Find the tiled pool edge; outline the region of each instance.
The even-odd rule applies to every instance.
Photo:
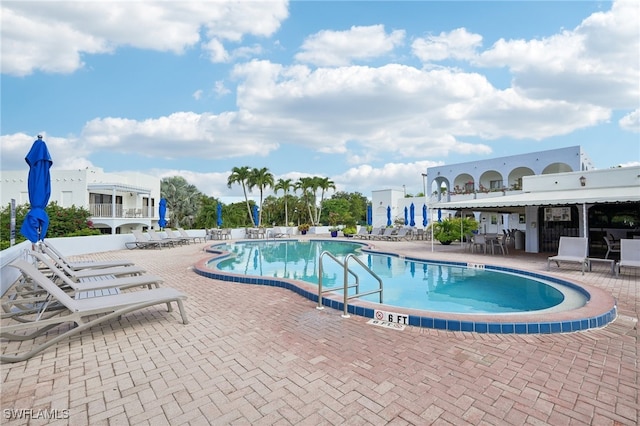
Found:
[[[502,322],[464,320],[457,318],[447,318],[447,312],[441,315],[423,316],[412,314],[408,314],[408,325],[439,330],[499,334],[549,334],[575,332],[604,327],[617,318],[617,305],[615,301],[609,310],[599,314],[582,318],[553,321],[524,321]],[[194,272],[205,277],[230,282],[271,286],[288,289],[318,304],[318,293],[302,288],[305,284],[290,280],[233,274],[210,269],[206,266],[213,261],[219,261],[232,254],[211,248],[204,251],[218,256],[202,260],[194,266]],[[510,272],[539,278],[570,287],[583,293],[589,301],[591,295],[587,290],[576,284],[557,278],[533,272],[491,265],[487,265],[487,269]],[[348,313],[368,318],[374,318],[375,309],[356,303],[347,305]],[[322,300],[322,305],[340,311],[344,311],[344,302],[324,296]],[[412,261],[426,261],[437,264],[461,266],[468,266],[462,262],[440,261],[401,256],[405,259]],[[365,250],[374,253],[397,257],[401,257],[394,253]],[[386,305],[382,305],[380,310],[384,310]]]

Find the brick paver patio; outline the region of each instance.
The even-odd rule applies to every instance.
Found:
[[[168,313],[162,306],[145,309],[78,335],[25,362],[2,365],[2,424],[139,425],[183,424],[294,425],[343,424],[350,425],[503,424],[572,425],[637,425],[639,412],[638,348],[639,275],[631,270],[616,279],[605,265],[594,265],[593,271],[582,276],[578,267],[554,268],[549,274],[605,289],[618,299],[619,319],[602,329],[576,333],[544,335],[498,335],[440,331],[411,327],[401,331],[368,325],[366,318],[355,316],[345,319],[334,309],[315,310],[315,303],[285,289],[210,280],[193,273],[191,266],[207,255],[202,249],[208,244],[194,244],[173,249],[117,251],[83,257],[97,260],[127,258],[165,279],[165,285],[177,288],[190,296],[186,303],[190,324],[182,325],[177,312]],[[467,261],[472,257],[458,246],[445,247],[425,241],[375,242],[377,248],[418,257]],[[546,273],[546,256],[517,253],[506,256],[474,255],[477,261]],[[47,413],[58,419],[44,419]]]

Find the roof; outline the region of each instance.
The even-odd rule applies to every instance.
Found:
[[[574,190],[564,190],[520,193],[515,195],[493,197],[453,202],[441,202],[433,204],[429,207],[451,210],[472,210],[513,211],[511,212],[522,211],[525,206],[546,206],[580,204],[596,204],[609,203],[640,202],[640,187],[615,187]]]

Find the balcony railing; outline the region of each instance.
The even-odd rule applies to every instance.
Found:
[[[89,209],[91,216],[95,217],[116,218],[148,218],[153,216],[148,214],[148,208],[125,208],[120,204],[115,204],[115,215],[113,210],[114,206],[108,203],[102,204],[90,204]]]

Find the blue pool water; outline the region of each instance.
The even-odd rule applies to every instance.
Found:
[[[431,311],[465,313],[512,313],[538,311],[552,308],[562,303],[566,295],[556,284],[512,273],[460,266],[413,261],[394,256],[362,252],[359,244],[336,241],[304,241],[284,240],[239,243],[216,245],[215,248],[233,253],[215,264],[216,269],[243,275],[293,279],[318,285],[319,254],[326,250],[341,260],[351,253],[356,256],[382,279],[384,284],[384,305]],[[343,286],[343,268],[325,255],[323,261],[323,288]],[[360,276],[360,292],[377,288],[378,283],[355,262],[349,262],[350,268]],[[375,294],[362,298],[372,302],[379,302],[379,296]]]

